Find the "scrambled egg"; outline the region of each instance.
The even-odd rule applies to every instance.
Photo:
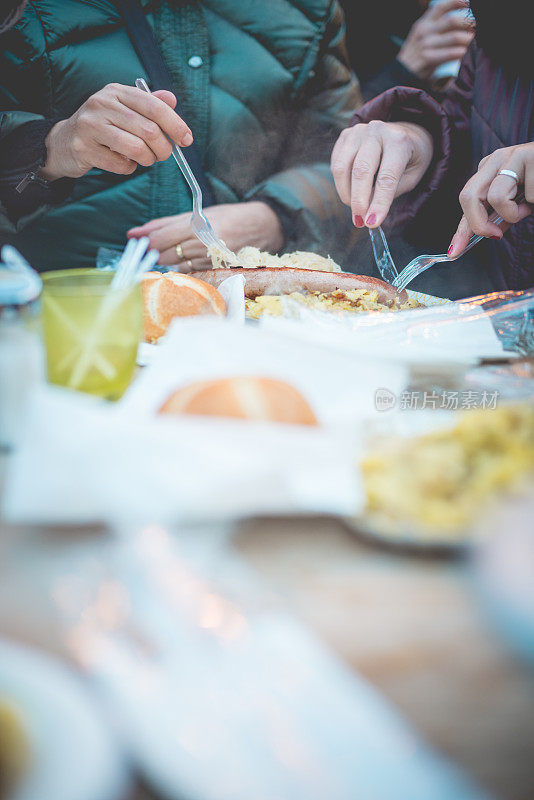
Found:
[[[366,458],[361,466],[370,518],[389,527],[411,526],[424,533],[461,533],[484,507],[487,500],[497,491],[513,487],[520,477],[534,470],[534,406],[503,406],[494,410],[475,410],[467,412],[454,429],[431,433],[411,440],[399,439],[392,440]]]
[[[323,311],[348,312],[404,310],[420,306],[417,301],[410,299],[406,304],[396,304],[390,307],[378,301],[378,292],[374,290],[357,289],[345,291],[338,290],[333,292],[323,293],[318,292],[304,293],[295,292],[287,295],[267,295],[259,296],[254,299],[246,299],[246,313],[249,318],[257,319],[263,314],[267,314],[280,317],[283,313],[283,298],[287,297],[309,307]]]

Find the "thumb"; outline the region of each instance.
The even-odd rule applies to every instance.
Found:
[[[165,90],[157,90],[152,92],[153,96],[154,96],[161,100],[173,109],[175,108],[177,103],[177,99],[173,93],[169,91]]]

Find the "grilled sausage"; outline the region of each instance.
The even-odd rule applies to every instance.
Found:
[[[282,295],[294,292],[309,293],[316,292],[327,293],[339,290],[344,291],[363,289],[370,291],[378,290],[378,302],[391,306],[394,302],[405,303],[409,299],[405,289],[399,293],[393,286],[373,277],[340,272],[327,272],[295,268],[279,268],[259,267],[257,268],[224,268],[194,272],[195,277],[216,287],[227,278],[236,275],[243,275],[245,279],[245,296],[252,299],[262,295]]]

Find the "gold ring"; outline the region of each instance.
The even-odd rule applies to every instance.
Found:
[[[192,260],[188,259],[187,259],[185,263],[186,266],[190,272],[193,268],[193,264]]]
[[[183,260],[184,260],[184,256],[183,251],[181,244],[177,244],[175,247],[176,254],[178,261],[179,262]]]

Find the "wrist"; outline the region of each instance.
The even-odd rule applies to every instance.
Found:
[[[424,126],[411,122],[398,122],[396,124],[402,127],[410,137],[413,143],[415,149],[431,159],[434,151],[434,142],[431,134]]]
[[[257,207],[257,210],[261,218],[260,222],[262,230],[264,231],[266,248],[271,252],[277,252],[283,247],[285,239],[282,224],[275,210],[267,203],[263,201],[252,201],[251,204]]]
[[[47,155],[45,163],[38,172],[38,176],[50,182],[66,177],[71,177],[66,170],[63,164],[64,160],[60,155],[60,147],[59,142],[62,129],[67,120],[63,120],[56,123],[49,132],[45,140],[45,146]]]
[[[432,70],[428,67],[422,58],[418,55],[417,51],[403,45],[397,56],[397,60],[410,72],[414,75],[423,80],[427,79],[432,74]]]

